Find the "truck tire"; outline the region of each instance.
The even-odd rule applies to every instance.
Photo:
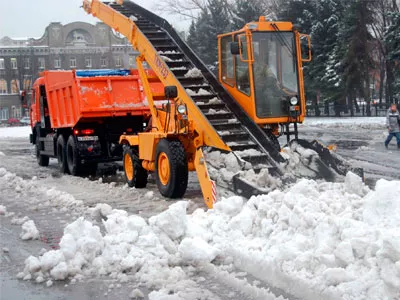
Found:
[[[81,165],[77,146],[74,135],[70,135],[67,142],[67,148],[66,153],[68,169],[71,175],[76,176],[80,174],[82,170],[82,165]]]
[[[147,184],[147,179],[148,175],[146,170],[142,166],[141,162],[137,154],[133,149],[126,147],[123,153],[123,166],[125,177],[129,187],[141,188],[145,188]]]
[[[57,153],[58,167],[61,173],[69,173],[67,161],[67,147],[66,142],[63,136],[64,135],[60,135],[57,140]]]
[[[184,148],[181,142],[177,140],[173,140],[161,139],[156,148],[155,175],[158,188],[162,195],[169,198],[182,198],[186,191],[188,182],[188,164]]]
[[[49,156],[44,155],[40,154],[41,148],[40,143],[40,127],[37,127],[36,132],[36,138],[35,149],[37,161],[40,167],[41,166],[47,167],[49,164]]]

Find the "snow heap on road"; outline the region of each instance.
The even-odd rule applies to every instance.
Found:
[[[2,205],[0,205],[0,215],[5,215],[7,211],[7,210],[6,206]]]
[[[307,118],[304,122],[304,126],[316,126],[326,128],[339,128],[358,129],[362,128],[363,129],[386,129],[385,123],[386,119],[385,117],[345,117],[337,118],[332,117],[332,118],[323,117],[317,118],[319,117],[313,117],[311,118]]]
[[[0,127],[0,139],[20,138],[24,138],[29,139],[29,134],[32,133],[31,127],[29,126],[20,126],[16,127]]]
[[[23,240],[35,239],[39,239],[39,232],[33,220],[29,220],[22,224],[22,231],[20,235],[20,238]]]
[[[186,213],[187,202],[183,201],[172,204],[169,209],[147,221],[139,216],[115,209],[103,204],[91,209],[92,215],[102,216],[102,227],[82,218],[80,218],[66,227],[58,250],[51,250],[38,257],[31,256],[25,262],[25,269],[17,277],[39,281],[71,279],[75,280],[86,276],[107,275],[122,282],[132,279],[155,291],[150,294],[155,299],[169,293],[169,288],[193,284],[187,277],[183,267],[190,265],[194,267],[204,266],[239,268],[263,282],[281,289],[296,297],[306,299],[400,299],[400,181],[378,180],[375,191],[366,187],[356,175],[349,173],[343,183],[331,183],[302,179],[285,191],[275,190],[267,194],[253,197],[247,203],[239,196],[224,198],[208,211],[197,209],[191,216]]]

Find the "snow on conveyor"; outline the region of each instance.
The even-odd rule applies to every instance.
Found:
[[[176,299],[189,299],[200,295],[205,299],[210,299],[198,289],[192,279],[187,277],[184,268],[190,266],[194,269],[214,267],[225,277],[226,271],[239,268],[266,284],[277,287],[296,297],[307,299],[399,299],[400,293],[400,181],[378,180],[375,190],[371,190],[362,183],[359,177],[349,172],[344,183],[329,183],[303,179],[285,191],[275,190],[265,195],[253,197],[247,202],[237,196],[222,199],[213,209],[206,211],[198,208],[191,216],[186,213],[187,201],[181,201],[171,205],[169,209],[147,220],[137,215],[129,215],[126,211],[114,209],[105,204],[99,204],[95,208],[87,209],[86,218],[82,217],[65,227],[59,250],[51,250],[38,257],[30,256],[25,260],[25,269],[17,276],[43,282],[50,280],[67,280],[75,281],[87,277],[102,275],[124,282],[131,281],[139,282],[154,291],[149,295],[149,299],[162,299],[173,290]],[[2,171],[0,175],[0,181],[10,173]],[[94,222],[101,216],[101,224]]]

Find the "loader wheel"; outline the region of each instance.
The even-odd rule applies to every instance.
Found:
[[[69,172],[68,168],[67,159],[67,152],[66,154],[67,147],[66,142],[63,136],[61,135],[60,135],[57,140],[57,153],[58,167],[61,173],[67,173]]]
[[[156,182],[159,190],[162,195],[169,198],[180,198],[185,194],[188,182],[188,163],[183,145],[178,140],[171,140],[163,139],[159,141],[156,150],[156,155],[155,170]]]
[[[40,127],[37,127],[37,133],[36,137],[35,150],[38,164],[40,165],[38,166],[43,166],[45,167],[49,165],[49,156],[44,155],[40,154],[41,147],[40,134]]]
[[[130,148],[125,148],[123,154],[123,166],[125,177],[129,187],[141,188],[145,188],[147,184],[147,179],[148,175],[146,170],[142,166],[141,162],[136,152]]]
[[[67,142],[67,149],[66,153],[68,169],[71,175],[76,176],[80,174],[82,170],[82,166],[80,162],[78,150],[75,139],[73,135],[70,135]]]

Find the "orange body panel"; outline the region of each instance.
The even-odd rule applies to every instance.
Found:
[[[131,70],[131,74],[126,76],[109,76],[87,77],[80,77],[76,75],[75,71],[45,71],[42,77],[37,80],[33,86],[36,101],[33,101],[31,107],[31,119],[33,125],[41,121],[39,105],[38,105],[40,97],[40,86],[45,85],[49,113],[52,128],[62,128],[73,127],[81,120],[87,118],[100,118],[117,116],[136,115],[149,115],[150,113],[147,102],[137,70]],[[150,84],[152,92],[158,96],[158,98],[163,98],[164,87],[161,82],[154,81]],[[152,73],[148,69],[147,72]]]

